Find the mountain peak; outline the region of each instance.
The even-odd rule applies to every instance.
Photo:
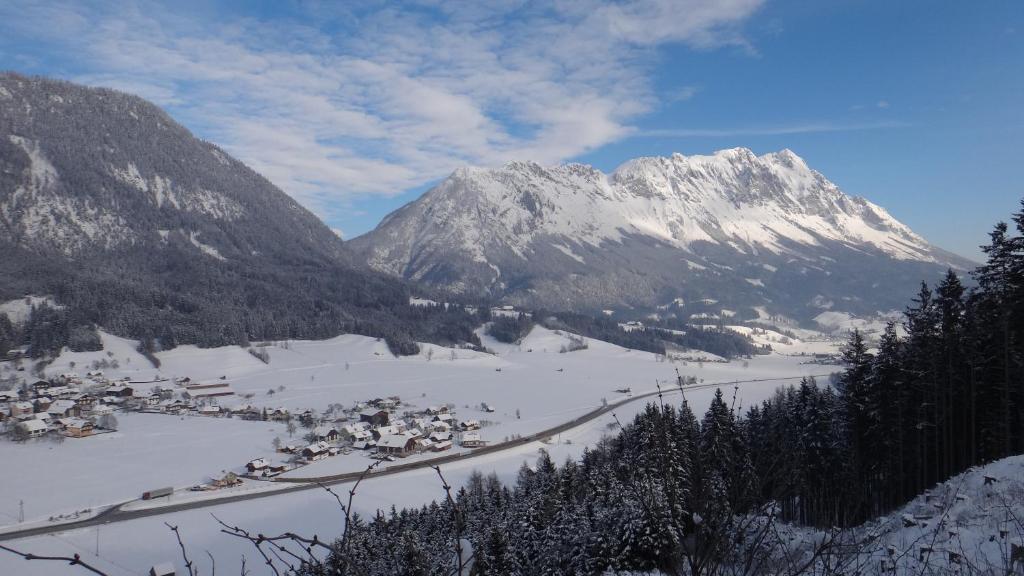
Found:
[[[755,267],[737,280],[754,291],[769,280],[757,277],[767,268],[776,269],[801,261],[800,267],[827,271],[836,261],[866,258],[865,262],[932,266],[959,265],[964,261],[938,250],[878,206],[859,198],[849,197],[789,149],[757,156],[748,148],[734,148],[703,155],[636,158],[626,162],[607,175],[590,166],[575,163],[546,168],[534,162],[515,161],[497,169],[462,169],[414,202],[387,217],[377,229],[348,243],[376,269],[461,292],[505,296],[515,301],[574,307],[649,304],[663,291],[677,291],[691,285],[698,270],[713,270],[722,277],[734,275],[744,266]],[[863,300],[864,295],[842,295]]]

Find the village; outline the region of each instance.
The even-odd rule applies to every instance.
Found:
[[[275,447],[282,456],[283,462],[273,462],[265,458],[254,459],[245,465],[245,476],[257,479],[271,478],[284,472],[340,454],[349,454],[359,451],[374,459],[390,461],[416,454],[449,451],[456,445],[466,448],[479,448],[488,444],[480,435],[481,422],[475,419],[457,420],[451,404],[431,406],[421,411],[404,411],[398,416],[403,405],[399,397],[387,397],[359,403],[355,409],[345,411],[338,417],[322,416],[303,438],[309,443],[303,447],[290,444]],[[315,416],[308,412],[297,416],[298,421],[308,427]],[[479,407],[486,412],[494,412],[493,408],[485,403]]]
[[[253,399],[253,394],[238,395],[228,381],[198,382],[185,378],[133,381],[128,378],[110,380],[100,371],[92,371],[83,376],[71,373],[24,383],[16,390],[0,391],[0,429],[9,441],[20,442],[87,438],[116,431],[119,427],[116,414],[133,413],[160,414],[179,417],[234,418],[251,421],[284,423],[290,439],[298,434],[304,442],[298,444],[273,438],[274,450],[280,457],[273,460],[265,456],[253,459],[206,483],[192,486],[192,491],[209,491],[241,484],[244,479],[269,480],[281,474],[330,457],[359,453],[371,459],[391,461],[416,454],[447,451],[457,446],[469,449],[488,445],[479,431],[487,423],[474,419],[458,420],[454,404],[442,404],[416,409],[396,396],[359,401],[347,408],[334,403],[321,413],[311,409],[294,413],[284,408],[257,407],[247,401]],[[172,489],[165,488],[144,492],[143,500],[169,495]],[[476,407],[483,413],[495,412],[489,404],[483,403]]]

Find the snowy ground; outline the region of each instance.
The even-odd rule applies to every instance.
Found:
[[[1016,456],[971,469],[936,486],[896,511],[843,534],[841,538],[848,547],[840,573],[872,575],[893,574],[1021,574],[1024,564],[1018,564],[1015,572],[1008,569],[1012,546],[1024,547],[1024,456]],[[822,542],[823,535],[815,530],[796,527],[784,527],[790,542]]]
[[[240,556],[247,555],[253,574],[261,574],[249,545],[220,533],[211,513],[232,524],[268,534],[292,530],[329,537],[340,533],[342,525],[333,497],[318,489],[296,493],[280,494],[253,501],[229,504],[125,522],[5,543],[20,549],[40,553],[77,553],[115,575],[136,575],[144,572],[155,562],[174,561],[182,568],[176,542],[164,522],[180,526],[186,543],[196,558],[204,561],[204,573],[210,573],[204,551],[210,550],[218,560],[218,569],[230,572],[237,569]],[[517,471],[524,462],[532,463],[541,448],[546,449],[558,463],[568,458],[578,458],[585,446],[592,445],[606,435],[616,433],[612,415],[604,416],[550,439],[550,443],[534,442],[517,448],[443,466],[447,479],[456,485],[462,484],[475,469],[487,474],[494,471],[505,482],[513,482]],[[427,469],[367,480],[360,488],[356,502],[358,512],[370,515],[378,509],[419,505],[444,496],[434,471]],[[53,565],[23,561],[13,556],[0,554],[0,574],[47,575],[65,573]],[[738,396],[746,405],[768,396],[782,381],[740,384]],[[713,388],[688,391],[687,399],[698,414],[705,410],[714,392]],[[618,416],[624,423],[645,406],[647,400],[639,400],[616,410]],[[679,402],[678,391],[666,393],[666,401]],[[100,557],[94,556],[98,532]],[[343,485],[334,488],[341,492]]]
[[[119,431],[86,438],[68,438],[59,444],[41,439],[20,444],[0,440],[0,458],[10,466],[0,481],[0,529],[18,523],[19,501],[23,501],[25,520],[46,519],[51,516],[96,508],[137,498],[146,490],[170,486],[182,488],[201,483],[213,476],[222,476],[226,470],[242,465],[252,458],[273,456],[272,439],[276,436],[288,439],[283,424],[200,417],[182,417],[154,414],[118,414]]]
[[[439,403],[454,403],[460,419],[490,420],[481,435],[493,442],[550,428],[624,396],[613,390],[630,386],[635,394],[674,382],[676,370],[705,382],[727,382],[823,372],[822,367],[801,364],[799,358],[771,355],[736,363],[665,363],[655,355],[588,340],[588,349],[560,354],[567,336],[537,327],[520,345],[505,345],[484,336],[485,343],[496,355],[424,345],[419,357],[393,358],[382,342],[352,334],[325,341],[297,342],[268,347],[271,361],[266,365],[241,348],[199,349],[187,346],[159,354],[159,370],[136,352],[134,342],[103,334],[104,352],[64,354],[47,369],[48,373],[82,372],[103,361],[108,378],[127,376],[137,381],[180,376],[206,381],[225,377],[239,394],[254,393],[252,399],[233,398],[223,404],[250,403],[260,406],[323,410],[332,402],[350,406],[360,400],[395,395],[420,408]],[[0,481],[0,525],[17,522],[19,501],[24,501],[27,521],[136,499],[142,491],[165,486],[188,487],[237,468],[252,458],[271,455],[274,436],[292,443],[282,425],[238,420],[121,413],[118,433],[56,443],[40,441],[18,444],[0,441],[0,459],[23,464]],[[129,570],[108,566],[114,573],[142,573],[150,563],[174,558],[163,520],[187,525],[186,538],[232,562],[246,549],[226,543],[209,518],[209,510],[266,531],[302,526],[322,534],[338,533],[337,514],[325,493],[309,491],[101,527],[101,556],[119,564],[131,563]],[[608,431],[609,415],[553,439],[550,446],[538,442],[515,449],[450,465],[446,471],[459,483],[476,468],[512,479],[519,466],[546,446],[557,459],[574,457]],[[358,502],[363,511],[422,503],[441,494],[431,470],[373,479]],[[300,469],[303,476],[360,470],[371,461],[356,451]],[[95,528],[30,540],[29,547],[94,548]],[[746,406],[768,396],[781,382],[742,383],[738,399]],[[49,574],[53,570],[22,563],[15,573],[4,568],[17,558],[0,555],[0,573]],[[690,401],[702,411],[714,390],[692,390]],[[640,400],[617,411],[624,420],[645,404]],[[494,413],[482,413],[474,407],[484,401],[498,408]],[[271,490],[248,481],[237,491]],[[186,493],[175,498],[210,498],[216,494]]]

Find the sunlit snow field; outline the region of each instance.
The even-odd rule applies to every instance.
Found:
[[[635,395],[661,386],[673,390],[676,371],[707,383],[720,382],[731,397],[735,381],[829,373],[832,367],[801,363],[807,358],[777,354],[726,363],[664,362],[657,356],[588,339],[588,349],[560,354],[566,336],[538,327],[519,345],[504,345],[484,336],[485,345],[497,355],[461,350],[453,350],[426,345],[417,357],[395,358],[376,339],[349,335],[325,341],[291,341],[287,347],[269,347],[271,362],[265,365],[241,348],[199,349],[187,345],[161,354],[159,371],[134,351],[135,343],[104,335],[106,352],[64,354],[47,369],[52,374],[85,370],[95,359],[118,359],[119,369],[106,369],[107,377],[131,376],[133,380],[183,376],[202,381],[225,377],[239,394],[254,392],[253,399],[232,398],[222,404],[248,403],[299,411],[393,395],[420,408],[441,403],[455,403],[458,418],[494,421],[480,432],[492,443],[516,434],[529,434],[564,423],[601,405],[625,398],[614,389],[631,387]],[[135,499],[145,490],[165,486],[187,487],[241,466],[253,457],[273,456],[272,438],[300,444],[301,428],[291,440],[281,424],[233,419],[119,413],[121,428],[118,433],[61,442],[0,443],[0,459],[22,464],[0,480],[0,525],[17,522],[18,500],[24,500],[27,520]],[[186,542],[202,557],[209,548],[225,566],[254,551],[221,533],[209,513],[261,532],[293,530],[330,536],[340,533],[339,513],[331,496],[318,489],[119,523],[99,528],[100,558],[92,558],[113,574],[139,574],[160,561],[179,560],[175,541],[163,522],[181,525]],[[450,480],[459,485],[475,469],[511,480],[523,462],[531,462],[543,447],[558,461],[575,456],[610,432],[611,414],[552,438],[442,467]],[[444,495],[433,471],[426,469],[373,479],[361,487],[356,506],[363,512],[420,504]],[[19,547],[38,552],[95,553],[96,527],[15,542]],[[301,476],[331,474],[364,468],[371,461],[360,452],[331,458],[301,469]],[[778,386],[794,380],[740,383],[736,403],[746,407],[770,396]],[[0,554],[0,574],[52,574],[55,567]],[[706,408],[715,389],[689,390],[687,398],[698,415]],[[644,399],[615,410],[623,423],[644,407]],[[473,407],[488,401],[497,411],[488,415]],[[675,390],[665,400],[679,401]]]

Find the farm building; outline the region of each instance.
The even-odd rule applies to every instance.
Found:
[[[379,409],[369,409],[360,413],[360,421],[365,422],[374,427],[386,426],[389,421],[389,415],[387,411]]]
[[[317,442],[306,447],[302,451],[302,456],[310,461],[315,461],[327,458],[330,454],[330,448],[326,442]]]
[[[78,418],[73,418],[65,427],[65,431],[68,436],[78,438],[89,436],[93,434],[94,428],[91,421]]]
[[[22,401],[20,402],[14,402],[10,404],[10,414],[12,418],[17,418],[33,414],[34,412],[34,408],[31,402]]]
[[[204,399],[235,395],[234,391],[228,383],[216,383],[212,384],[203,384],[187,386],[182,396],[187,399]]]
[[[393,455],[404,456],[414,451],[416,447],[416,442],[414,438],[405,435],[397,434],[382,436],[377,443],[377,448],[379,453]]]
[[[479,434],[475,432],[468,432],[463,434],[460,443],[464,447],[479,447],[486,446],[486,442],[482,440]]]
[[[44,435],[47,431],[47,425],[43,420],[32,419],[20,423],[16,426],[30,437],[38,437]]]
[[[340,438],[340,433],[336,428],[329,426],[321,426],[314,429],[313,433],[318,441],[337,442]]]
[[[269,462],[264,458],[259,458],[253,460],[246,464],[246,468],[249,473],[252,473],[264,470],[269,466]]]

